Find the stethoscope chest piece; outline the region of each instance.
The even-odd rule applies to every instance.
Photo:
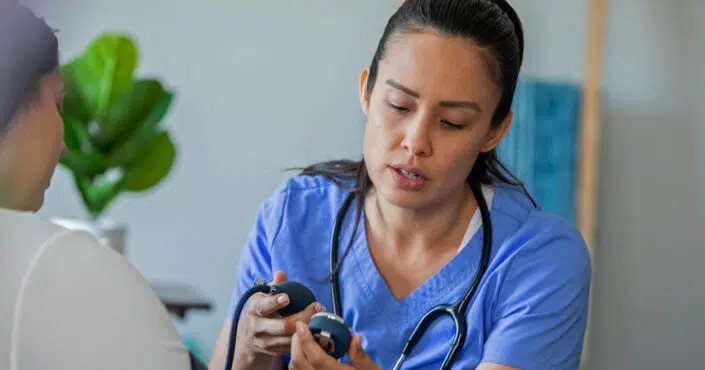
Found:
[[[352,331],[342,318],[332,313],[324,312],[313,314],[309,321],[309,326],[310,330],[321,346],[324,350],[336,359],[340,359],[347,353],[352,336]]]

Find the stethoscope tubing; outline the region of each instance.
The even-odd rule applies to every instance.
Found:
[[[464,314],[471,300],[475,294],[488,267],[491,254],[492,240],[492,226],[488,207],[481,188],[481,184],[470,184],[471,190],[477,200],[482,219],[483,233],[483,247],[479,265],[472,282],[459,300],[452,304],[441,304],[426,312],[417,325],[407,341],[401,354],[394,368],[395,370],[400,368],[404,360],[411,352],[432,323],[438,318],[444,315],[449,315],[454,322],[456,330],[451,347],[445,358],[441,368],[445,370],[450,368],[457,358],[465,341],[467,330],[467,321]],[[339,238],[343,220],[355,196],[355,191],[350,191],[337,214],[331,240],[330,267],[331,288],[333,299],[334,313],[342,318],[342,311],[338,275],[335,269],[338,262]]]

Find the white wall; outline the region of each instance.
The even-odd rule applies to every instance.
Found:
[[[149,194],[128,195],[119,199],[107,216],[131,225],[128,256],[141,272],[149,278],[185,281],[198,287],[215,300],[216,310],[209,314],[195,314],[180,328],[187,334],[195,335],[209,354],[221,326],[230,296],[239,251],[253,222],[257,206],[285,176],[283,169],[333,157],[357,157],[361,154],[362,120],[358,97],[358,74],[371,58],[387,17],[394,9],[392,1],[358,0],[351,2],[270,0],[266,1],[208,0],[199,1],[135,0],[109,1],[67,0],[54,5],[41,1],[42,12],[53,27],[58,28],[63,61],[80,52],[97,33],[106,30],[129,31],[140,41],[141,58],[139,72],[143,74],[157,74],[178,91],[176,103],[167,121],[179,146],[179,160],[169,180]],[[62,169],[53,181],[43,213],[47,215],[81,216],[82,209],[68,175]]]
[[[523,73],[534,76],[540,76],[547,79],[576,82],[582,81],[585,55],[584,42],[586,32],[585,27],[586,23],[584,14],[588,11],[587,0],[509,0],[510,4],[515,8],[523,23],[525,38],[525,51]],[[561,16],[550,15],[556,14]]]
[[[394,1],[377,0],[292,2],[281,0],[263,2],[214,0],[191,3],[164,0],[99,2],[70,0],[45,15],[60,31],[64,59],[76,53],[98,32],[107,29],[127,30],[137,35],[143,49],[142,72],[158,73],[181,91],[169,121],[180,147],[180,160],[170,181],[149,195],[123,197],[108,215],[132,224],[129,257],[146,276],[191,281],[216,300],[217,309],[212,315],[196,315],[182,327],[185,332],[194,332],[209,352],[224,314],[238,253],[258,205],[283,176],[278,169],[328,157],[355,156],[360,152],[361,122],[357,98],[357,73],[370,58]],[[705,74],[700,67],[705,57],[705,31],[700,18],[705,12],[703,1],[611,0],[604,78],[605,98],[600,244],[595,257],[595,295],[590,369],[690,369],[705,363],[702,334],[705,330],[705,247],[704,150],[699,148],[705,137],[705,114],[701,110]],[[587,0],[512,0],[526,25],[527,49],[525,73],[563,80],[582,81]],[[78,215],[81,208],[66,173],[60,172],[49,193],[45,214]],[[203,166],[206,159],[215,161],[216,166]],[[683,37],[691,34],[695,36],[689,43]]]
[[[611,2],[605,75],[607,107],[606,115],[602,214],[602,247],[597,253],[595,329],[592,344],[594,369],[611,368],[629,369],[698,368],[705,362],[702,334],[705,329],[705,271],[702,267],[705,260],[704,240],[705,204],[703,168],[705,162],[700,147],[705,137],[700,123],[695,119],[699,110],[691,94],[695,89],[693,77],[703,76],[702,63],[688,58],[690,46],[703,52],[705,45],[690,38],[688,29],[705,29],[700,21],[687,17],[694,9],[681,2],[623,0]]]
[[[705,3],[699,0],[673,1],[647,0],[610,0],[604,72],[605,104],[601,182],[600,243],[595,256],[595,298],[589,369],[684,369],[701,368],[705,360],[703,333],[705,329],[705,247],[705,196],[702,191],[705,180],[705,151],[700,148],[705,138],[705,115],[702,110],[705,73],[701,67],[705,58],[705,30],[701,18],[705,11]],[[587,7],[588,1],[542,0],[523,1],[515,0],[515,4],[527,27],[527,72],[553,78],[582,79]]]

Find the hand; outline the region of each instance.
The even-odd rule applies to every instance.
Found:
[[[292,340],[292,336],[296,331],[296,321],[302,321],[307,322],[313,314],[326,310],[319,303],[315,302],[311,304],[299,313],[283,318],[275,312],[289,304],[289,297],[284,293],[271,296],[256,292],[248,301],[238,325],[237,339],[235,351],[235,362],[243,365],[247,368],[268,368],[272,361],[279,356],[290,352]],[[287,280],[286,274],[281,271],[276,271],[272,284],[277,284]]]
[[[352,366],[347,365],[340,362],[325,352],[321,347],[310,331],[307,325],[302,322],[297,322],[297,330],[292,339],[291,358],[289,369],[300,370],[381,370],[381,367],[372,361],[363,349],[361,336],[356,334],[352,336],[348,351],[348,357]]]

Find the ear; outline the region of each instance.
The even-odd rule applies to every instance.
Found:
[[[496,148],[506,134],[511,125],[513,121],[513,112],[510,108],[510,110],[506,117],[500,125],[494,128],[491,128],[487,134],[484,145],[481,149],[482,152],[488,152]]]
[[[359,89],[360,101],[363,112],[366,116],[368,114],[370,97],[368,92],[367,87],[369,72],[369,68],[364,68],[360,74]]]

